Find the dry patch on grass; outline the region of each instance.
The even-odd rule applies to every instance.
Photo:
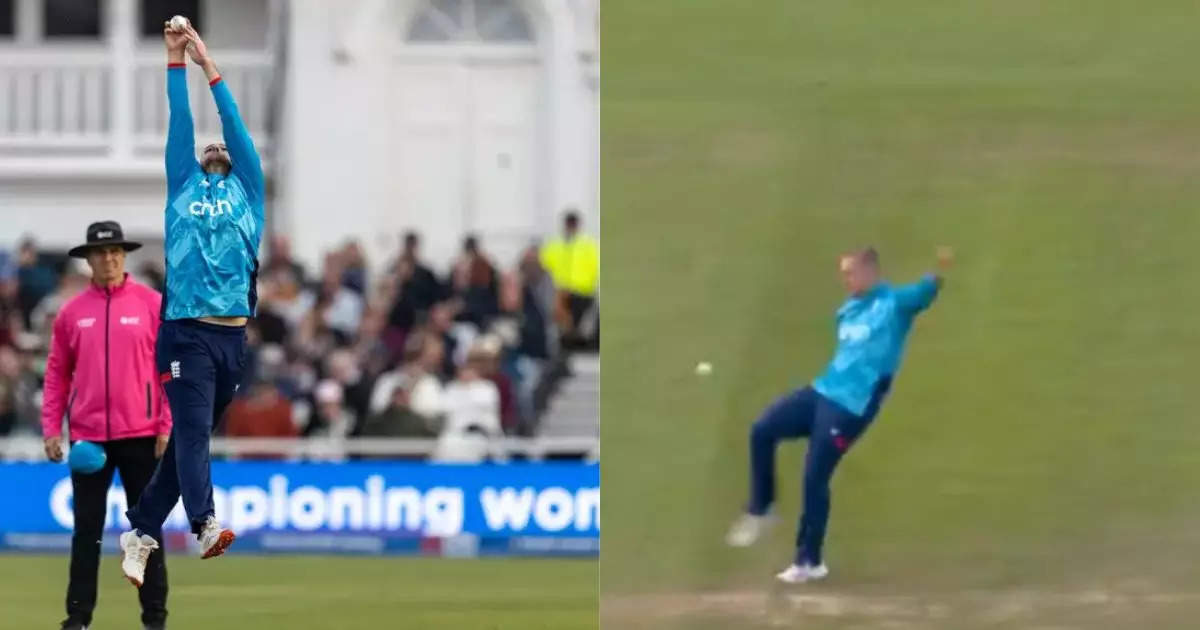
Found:
[[[793,589],[743,590],[613,596],[602,599],[602,620],[616,627],[648,628],[695,619],[724,619],[738,627],[800,627],[807,623],[842,621],[845,627],[868,629],[950,627],[966,628],[981,627],[1073,628],[1082,627],[1063,621],[1078,619],[1109,619],[1152,612],[1156,608],[1183,606],[1194,612],[1200,609],[1200,593],[1172,592],[1151,592],[1144,589],[1083,589],[1076,591],[1009,590],[999,591],[970,591],[922,595],[880,595],[839,592],[827,589],[808,591],[801,587]]]

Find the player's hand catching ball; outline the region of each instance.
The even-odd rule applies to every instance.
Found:
[[[188,42],[187,52],[193,61],[198,65],[203,66],[209,59],[208,52],[205,44],[196,30],[190,24],[185,27],[185,32]]]
[[[61,462],[63,458],[62,439],[60,435],[59,437],[52,437],[44,439],[44,448],[46,456],[50,461],[57,462]]]
[[[186,31],[181,28],[176,28],[175,20],[169,20],[164,23],[164,39],[168,51],[178,52],[182,52],[188,43],[188,37]]]
[[[954,259],[954,252],[952,248],[948,246],[939,246],[936,251],[937,263],[938,266],[941,271],[946,271],[952,266]]]

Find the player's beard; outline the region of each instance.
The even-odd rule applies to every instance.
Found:
[[[228,175],[231,169],[231,163],[222,157],[214,157],[205,158],[202,164],[202,168],[205,173],[211,174]]]

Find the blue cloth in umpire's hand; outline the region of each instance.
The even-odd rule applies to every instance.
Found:
[[[73,472],[83,474],[95,473],[103,468],[107,459],[105,449],[96,443],[85,441],[79,441],[70,447],[68,458],[68,465]]]

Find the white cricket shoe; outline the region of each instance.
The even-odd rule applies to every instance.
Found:
[[[793,564],[779,574],[775,577],[782,582],[790,584],[798,584],[822,579],[828,576],[829,572],[828,568],[824,563],[816,566],[808,565],[799,565]]]
[[[234,531],[221,527],[214,517],[209,517],[205,523],[199,536],[200,545],[202,550],[202,560],[222,555],[234,541],[236,537]]]
[[[748,547],[754,544],[776,521],[772,515],[757,515],[744,513],[735,521],[726,537],[727,544],[733,547]]]
[[[128,581],[138,588],[142,587],[144,580],[144,574],[149,555],[160,546],[150,535],[143,534],[139,536],[135,529],[121,534],[119,538],[119,543],[123,553],[123,558],[121,566],[124,575]]]

